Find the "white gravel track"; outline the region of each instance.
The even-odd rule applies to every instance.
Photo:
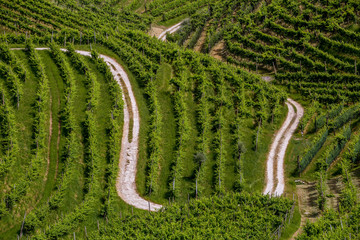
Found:
[[[124,123],[119,165],[119,173],[117,178],[116,187],[119,196],[128,204],[140,209],[152,211],[158,211],[163,206],[146,200],[141,197],[136,190],[136,180],[135,182],[138,153],[140,121],[139,113],[134,94],[128,77],[122,66],[113,59],[104,55],[99,55],[109,66],[114,77],[124,92],[125,89],[128,94],[130,99],[130,106],[128,106],[123,94],[124,106]],[[283,167],[285,154],[289,142],[298,125],[300,120],[303,115],[304,111],[301,105],[288,97],[286,104],[289,110],[285,121],[275,136],[274,140],[271,145],[270,151],[267,159],[266,178],[266,186],[263,193],[273,196],[282,196],[285,187],[284,178],[284,169]],[[166,41],[166,33],[173,33],[181,27],[182,21],[161,33],[158,39]],[[129,107],[131,107],[133,119],[132,134],[131,142],[129,142],[130,116]],[[91,57],[91,52],[76,50],[79,54]],[[36,50],[49,50],[49,48],[36,48]],[[274,186],[275,178],[278,181],[276,187]],[[14,48],[11,50],[24,50],[21,48]],[[295,112],[292,104],[297,108]],[[275,167],[277,170],[275,175],[274,171]],[[120,79],[122,79],[124,86],[122,84]],[[67,49],[61,49],[63,52]]]
[[[140,209],[152,211],[157,211],[163,206],[146,200],[141,197],[136,190],[136,182],[135,180],[137,168],[139,138],[140,120],[138,108],[132,88],[128,76],[120,64],[119,64],[113,59],[107,56],[99,54],[99,56],[107,63],[115,79],[123,91],[128,93],[130,104],[130,106],[126,105],[128,104],[123,93],[124,107],[124,122],[120,156],[119,165],[119,172],[116,183],[117,194],[128,204]],[[132,133],[132,138],[130,143],[129,141],[130,117],[129,106],[131,107],[133,120]],[[91,52],[78,50],[75,51],[82,55],[91,57]],[[49,48],[36,48],[36,50],[49,50]],[[11,50],[24,50],[21,48],[14,48]],[[66,49],[61,49],[62,51],[66,51]],[[122,84],[120,78],[124,84]]]
[[[122,67],[113,59],[104,55],[100,55],[105,61],[108,64],[115,79],[122,88],[122,89],[126,89],[130,99],[130,106],[128,106],[123,94],[124,106],[124,122],[123,133],[120,156],[119,167],[120,170],[117,178],[116,187],[118,194],[125,202],[137,208],[145,210],[155,211],[159,210],[162,206],[148,201],[141,197],[136,190],[136,182],[135,180],[137,168],[138,152],[139,137],[140,121],[139,112],[133,91],[128,76]],[[133,117],[132,136],[131,142],[129,142],[129,126],[130,124],[129,107],[131,108]],[[121,78],[125,86],[122,86],[120,79]]]
[[[276,134],[274,140],[271,145],[270,151],[267,159],[266,180],[266,185],[265,189],[263,193],[273,196],[280,196],[283,194],[285,186],[284,177],[284,160],[287,147],[292,136],[298,125],[300,120],[303,115],[304,111],[301,105],[288,97],[286,104],[289,110],[286,118],[283,124],[280,129]],[[296,113],[294,110],[293,105],[296,107]],[[275,178],[277,182],[277,184],[275,188]],[[275,174],[274,169],[277,169]]]
[[[161,41],[165,41],[166,39],[166,34],[169,33],[171,34],[175,32],[180,28],[182,23],[184,22],[182,21],[172,26],[165,30],[159,35],[158,39],[163,40]]]

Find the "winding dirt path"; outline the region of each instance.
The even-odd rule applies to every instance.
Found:
[[[123,91],[128,93],[129,99],[125,100],[125,96],[123,93],[124,107],[124,122],[122,139],[119,166],[119,172],[116,183],[117,194],[128,204],[140,209],[152,211],[157,211],[163,206],[146,200],[141,197],[136,190],[136,184],[135,180],[137,168],[139,138],[140,120],[138,108],[132,88],[128,76],[120,64],[119,64],[113,59],[107,56],[99,54],[99,56],[103,59],[109,67],[115,79]],[[83,51],[77,50],[76,52],[85,56],[91,57],[91,53],[87,51]],[[36,50],[49,50],[49,48],[36,48]],[[20,48],[11,49],[14,50],[24,50]],[[130,133],[132,137],[129,142],[129,137]],[[132,121],[133,127],[129,126]],[[130,101],[130,106],[126,103]],[[61,49],[62,51],[66,51],[66,49]],[[130,119],[130,115],[132,115],[132,119]],[[129,129],[133,130],[130,132]]]
[[[280,129],[276,134],[274,139],[271,145],[270,151],[267,159],[266,178],[266,185],[265,189],[263,193],[273,196],[281,196],[283,193],[285,188],[284,173],[284,159],[287,147],[292,136],[298,125],[300,120],[303,115],[304,111],[301,105],[288,97],[286,104],[289,110],[286,118],[283,124]],[[293,105],[296,109],[296,113],[294,110]]]
[[[165,30],[159,35],[158,39],[163,40],[161,41],[165,41],[166,39],[166,34],[169,33],[171,34],[175,32],[180,28],[182,23],[184,22],[182,21],[172,26]]]
[[[128,76],[120,64],[119,64],[113,59],[107,56],[99,54],[99,56],[107,63],[115,79],[125,93],[126,91],[129,99],[125,100],[125,96],[123,93],[124,107],[124,123],[123,130],[119,166],[119,173],[117,178],[116,187],[119,196],[128,204],[140,209],[154,211],[158,210],[163,206],[146,200],[141,197],[136,190],[136,182],[135,180],[137,168],[139,137],[140,121],[139,112],[133,91]],[[91,53],[86,51],[77,51],[79,54],[91,57]],[[128,135],[131,134],[132,138],[130,140]],[[133,124],[132,129],[130,125],[131,121]],[[130,102],[130,106],[128,106],[128,102]],[[129,119],[131,115],[133,119]],[[132,133],[128,130],[131,129]]]

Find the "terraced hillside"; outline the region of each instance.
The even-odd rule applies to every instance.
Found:
[[[2,189],[0,196],[0,238],[62,239],[167,238],[244,238],[261,239],[290,238],[302,222],[304,232],[300,238],[325,236],[311,231],[320,227],[304,223],[310,216],[304,199],[309,193],[306,186],[316,186],[316,197],[308,201],[320,214],[327,209],[340,210],[341,216],[348,217],[346,234],[357,236],[351,216],[357,212],[356,170],[359,156],[359,108],[357,88],[358,81],[359,5],[358,1],[291,1],[226,1],[142,0],[72,1],[16,1],[0,0],[0,31],[0,72],[2,104],[0,108],[1,155],[0,170]],[[331,227],[328,231],[327,218],[335,219],[325,213],[321,221],[331,237],[339,234]],[[334,189],[334,179],[343,179],[339,190]]]
[[[2,96],[3,100],[2,111],[2,157],[1,180],[2,190],[1,195],[2,203],[1,207],[2,235],[10,238],[15,235],[19,222],[26,218],[26,224],[22,224],[21,233],[30,233],[55,219],[54,216],[71,215],[79,206],[92,208],[100,201],[98,189],[103,189],[103,195],[114,189],[113,182],[117,169],[116,164],[119,152],[118,140],[110,140],[121,136],[122,116],[122,108],[121,93],[119,87],[111,77],[104,74],[109,70],[104,62],[85,58],[76,53],[70,44],[65,55],[56,44],[50,45],[50,50],[37,51],[28,39],[25,50],[10,50],[7,45],[1,44],[2,74]],[[113,175],[104,173],[113,171]],[[109,200],[114,195],[108,195]]]

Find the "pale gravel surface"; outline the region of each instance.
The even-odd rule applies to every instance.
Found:
[[[99,55],[108,65],[115,79],[122,89],[126,89],[130,98],[131,106],[128,106],[123,93],[124,107],[124,123],[119,165],[119,172],[116,183],[116,188],[119,196],[128,204],[140,209],[153,211],[157,211],[163,206],[158,204],[147,201],[140,196],[136,190],[136,184],[135,180],[137,168],[138,150],[140,122],[139,112],[129,79],[123,68],[113,59],[104,55]],[[129,126],[130,124],[129,107],[131,107],[133,116],[132,139],[129,143]],[[83,51],[78,50],[75,51],[82,55],[91,57],[91,53],[87,51]],[[49,50],[49,48],[36,48],[36,50]],[[14,50],[22,50],[21,48],[11,49]],[[121,78],[125,86],[122,85],[120,80]],[[61,49],[62,51],[66,51],[66,49]]]
[[[296,114],[295,118],[290,127],[285,133],[284,137],[279,149],[278,159],[277,172],[277,179],[278,183],[274,193],[275,196],[280,196],[283,194],[285,186],[284,179],[284,166],[283,168],[286,150],[292,136],[297,128],[298,125],[304,113],[304,111],[301,105],[293,100],[289,98],[287,99],[296,109]]]
[[[166,39],[166,33],[170,33],[171,34],[175,32],[180,28],[182,23],[184,22],[182,21],[165,30],[159,35],[158,39],[163,40],[161,41],[165,41]]]
[[[286,129],[287,129],[291,122],[294,116],[294,110],[292,106],[288,103],[286,101],[286,104],[289,110],[286,118],[283,124],[280,129],[276,134],[274,139],[271,145],[269,154],[267,159],[266,180],[266,186],[263,194],[267,194],[272,195],[274,186],[274,159],[275,161],[277,157],[276,155],[276,151]]]
[[[301,105],[288,97],[286,104],[289,110],[285,121],[280,129],[276,135],[274,140],[271,146],[269,154],[267,160],[266,181],[266,185],[264,193],[269,195],[280,196],[283,194],[285,186],[284,177],[284,159],[287,147],[290,140],[299,123],[300,120],[303,115],[304,111]],[[182,21],[162,32],[158,38],[163,41],[167,40],[166,39],[166,33],[172,33],[177,31],[181,26]],[[275,188],[274,184],[276,178],[277,184]],[[294,105],[297,111],[295,112],[292,105]],[[276,174],[273,173],[276,166]]]
[[[301,105],[288,97],[286,104],[289,110],[285,121],[279,131],[276,133],[275,138],[271,146],[269,154],[267,159],[266,180],[266,186],[264,192],[264,194],[279,196],[283,194],[285,186],[284,177],[284,159],[287,147],[290,140],[299,123],[300,120],[303,115],[304,111]],[[276,178],[277,183],[276,188],[274,183]],[[294,109],[292,105],[294,105],[296,109],[295,113]],[[276,173],[273,172],[276,167]]]
[[[130,98],[133,119],[132,138],[131,142],[128,141],[130,118],[127,104],[124,100],[124,121],[123,134],[119,165],[119,173],[116,184],[116,188],[119,196],[127,203],[137,208],[145,210],[156,211],[160,209],[162,205],[150,202],[140,197],[136,190],[136,182],[135,182],[138,153],[138,143],[140,124],[139,114],[136,102],[128,76],[122,67],[113,59],[104,55],[100,55],[109,66],[114,77],[122,89],[126,88]],[[275,137],[270,150],[267,161],[266,184],[264,194],[279,196],[283,194],[285,185],[284,180],[284,170],[283,166],[285,154],[287,146],[303,115],[303,109],[301,105],[289,98],[287,104],[289,111],[285,121]],[[167,32],[172,33],[178,30],[181,26],[181,22],[160,33],[159,39],[165,41]],[[277,185],[274,191],[274,169],[275,163],[277,166],[276,178],[277,180]],[[87,51],[76,51],[84,56],[91,56],[91,53]],[[38,48],[35,50],[49,50],[49,48]],[[295,113],[291,103],[296,107],[297,112]],[[125,86],[122,86],[120,78],[124,81]],[[19,47],[11,50],[21,50]],[[123,94],[123,101],[125,98]]]
[[[117,178],[116,187],[118,194],[125,202],[137,208],[145,210],[157,211],[163,206],[150,202],[140,197],[140,196],[136,190],[136,182],[135,180],[137,168],[138,152],[138,145],[139,137],[140,121],[139,112],[129,79],[123,68],[113,59],[107,56],[100,55],[105,61],[108,64],[115,79],[122,88],[122,90],[126,88],[132,105],[128,107],[123,94],[124,106],[124,123],[122,141],[120,156],[119,167],[120,170]],[[128,108],[131,107],[133,117],[132,138],[130,143],[129,141],[129,128],[130,120]],[[120,79],[121,78],[125,86],[122,86]]]

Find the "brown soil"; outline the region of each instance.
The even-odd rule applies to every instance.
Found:
[[[222,40],[216,44],[211,50],[210,52],[210,56],[214,57],[215,58],[220,60],[224,60],[225,43],[224,40]]]
[[[200,52],[206,39],[207,27],[208,29],[209,23],[207,23],[204,28],[200,35],[199,39],[198,40],[194,47],[194,51]]]
[[[358,198],[360,201],[360,189],[359,191],[360,187],[360,168],[357,169],[353,172],[351,174],[352,181],[354,185],[356,188],[357,190],[358,188],[357,194],[358,192]]]
[[[300,228],[296,231],[292,237],[292,239],[296,239],[294,238],[299,235],[302,231],[302,227],[306,224],[307,221],[314,222],[320,214],[317,203],[318,193],[316,189],[316,182],[310,182],[312,183],[307,183],[299,185],[296,186],[296,190],[298,197],[298,201],[301,217],[301,221]]]
[[[148,33],[148,35],[153,36],[155,36],[157,39],[160,35],[165,29],[158,26],[151,26],[151,28]]]
[[[327,203],[329,207],[333,209],[338,210],[339,204],[340,195],[343,188],[341,176],[337,177],[327,180],[326,185],[327,183],[327,187],[328,193],[332,196],[328,198],[327,199]]]

